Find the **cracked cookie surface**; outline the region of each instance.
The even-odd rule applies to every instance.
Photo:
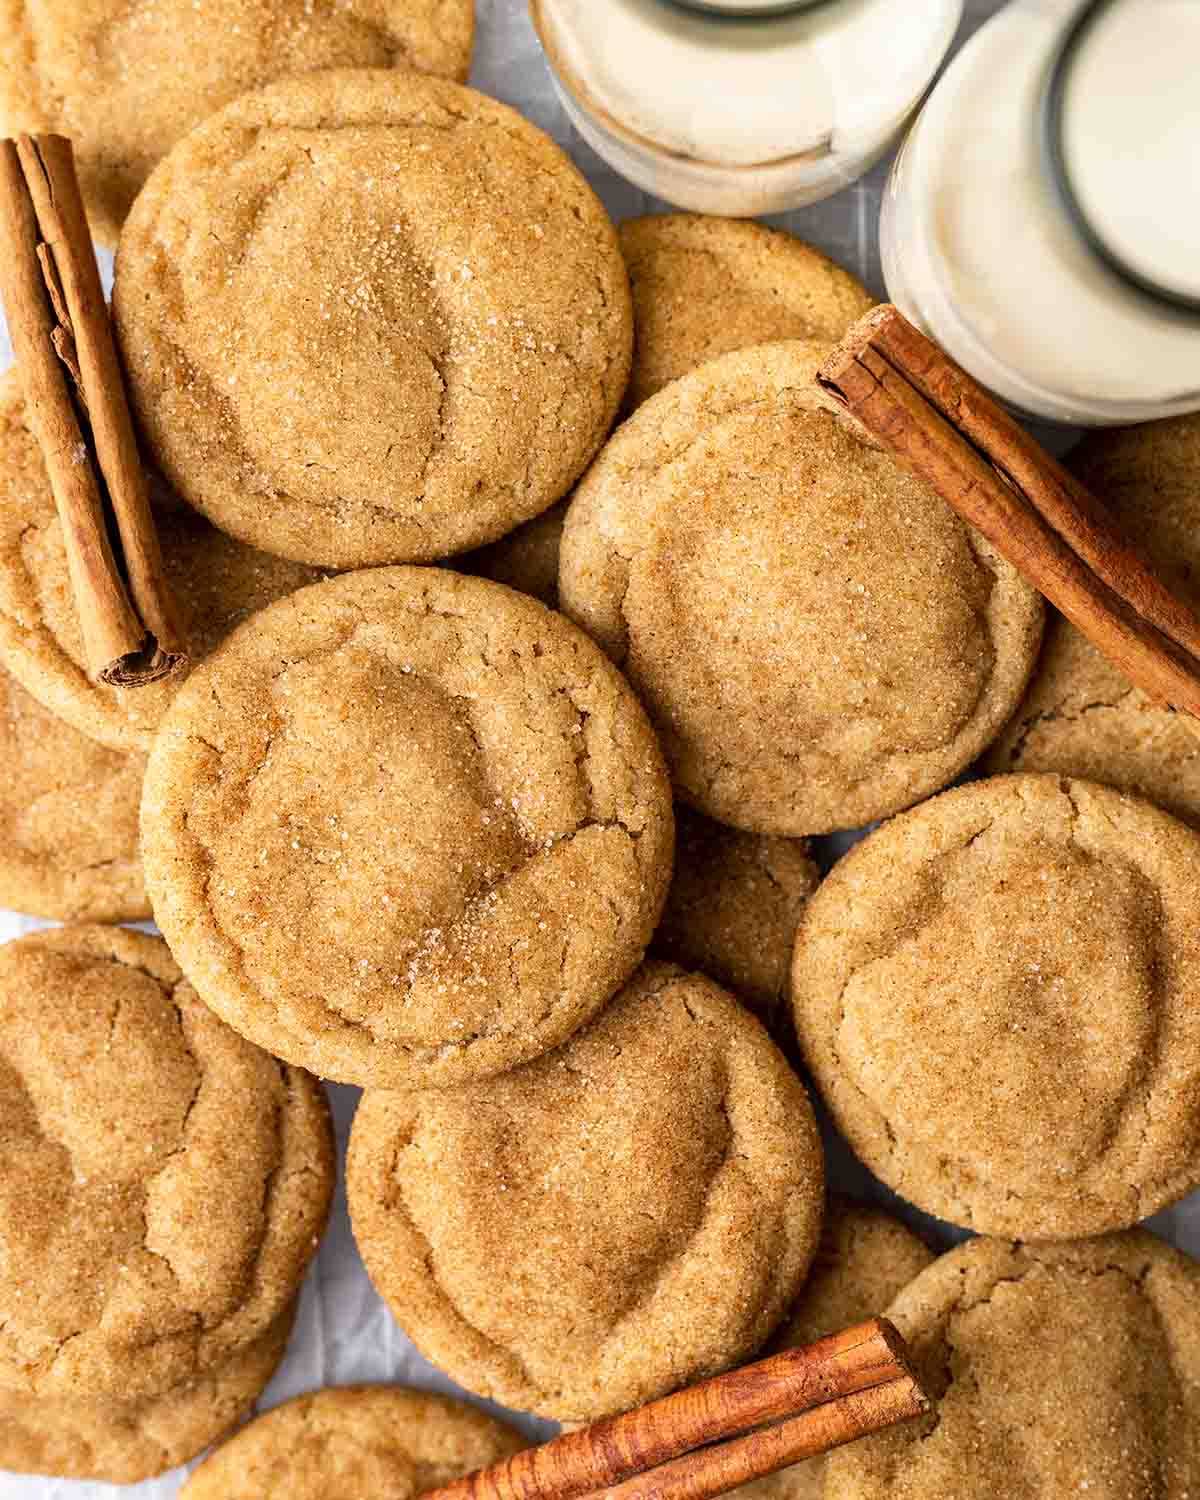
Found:
[[[324,1389],[292,1400],[256,1419],[209,1457],[183,1485],[179,1500],[276,1500],[284,1493],[296,1500],[327,1500],[334,1495],[386,1500],[409,1500],[512,1455],[528,1445],[521,1434],[507,1424],[453,1398],[397,1386],[361,1385]]]
[[[746,831],[797,836],[855,827],[914,803],[959,775],[1002,727],[1026,685],[1041,634],[1042,598],[929,490],[901,470],[814,386],[814,374],[828,346],[794,341],[732,353],[701,367],[651,398],[616,432],[575,492],[563,533],[559,581],[562,606],[624,668],[658,729],[679,796],[700,812]]]
[[[128,692],[89,679],[61,526],[45,466],[25,418],[24,404],[14,371],[0,377],[0,660],[28,691],[61,719],[88,736],[116,750],[148,750],[156,725],[179,687],[180,676]],[[243,546],[177,504],[157,509],[156,521],[167,578],[183,619],[192,660],[201,660],[242,619],[270,602],[323,576],[319,571]]]
[[[138,1399],[161,1394],[212,1369],[261,1336],[292,1302],[325,1223],[333,1188],[332,1138],[324,1096],[316,1081],[245,1042],[202,1005],[160,939],[119,927],[79,926],[39,932],[0,947],[0,1116],[6,1145],[0,1165],[0,1388],[36,1396]]]
[[[154,1477],[189,1461],[232,1428],[251,1408],[281,1363],[294,1319],[294,1308],[289,1308],[265,1333],[216,1368],[202,1372],[179,1387],[137,1402],[35,1395],[0,1388],[0,1470],[129,1485]]]
[[[551,140],[508,107],[453,83],[394,72],[334,71],[271,86],[232,103],[180,143],[149,180],[122,232],[113,303],[134,406],[154,459],[180,495],[231,535],[278,554],[341,568],[442,558],[490,542],[545,510],[566,492],[606,436],[627,380],[632,333],[629,285],[611,222],[585,179]]]
[[[151,914],[142,876],[137,820],[146,757],[111,750],[86,737],[44,708],[0,667],[0,763],[5,769],[0,795],[0,906],[49,918],[71,921],[110,921],[147,919]]]
[[[1048,1500],[1083,1494],[1094,1500],[1190,1500],[1200,1471],[1200,1269],[1195,1261],[1142,1230],[1060,1245],[1024,1246],[986,1239],[972,1240],[937,1260],[899,1295],[887,1312],[905,1338],[936,1409],[927,1416],[844,1448],[827,1459],[828,1492],[848,1500],[929,1500],[930,1495],[986,1500],[1001,1494]]]
[[[71,136],[91,227],[100,242],[112,245],[136,195],[157,161],[186,133],[226,102],[275,78],[339,67],[402,67],[464,80],[469,69],[474,27],[474,0],[206,0],[202,6],[190,0],[0,0],[0,33],[6,40],[0,56],[0,134],[51,131]]]
[[[162,727],[147,772],[143,805],[144,863],[156,919],[201,995],[235,1028],[275,1053],[341,1081],[388,1088],[446,1086],[509,1068],[563,1041],[602,1006],[638,964],[656,924],[670,878],[673,832],[669,785],[653,732],[628,686],[595,645],[561,617],[505,587],[442,570],[409,567],[364,571],[302,590],[257,616],[187,681]]]
[[[935,1259],[933,1252],[898,1220],[879,1209],[834,1194],[829,1201],[816,1258],[798,1299],[782,1329],[771,1339],[770,1351],[801,1347],[883,1313],[896,1296]],[[817,1456],[732,1491],[743,1500],[823,1500],[825,1460]]]
[[[1200,875],[1200,835],[1147,803],[1097,784],[1045,775],[1012,775],[954,789],[881,827],[843,859],[820,887],[801,920],[791,980],[797,1034],[818,1087],[857,1155],[893,1189],[928,1212],[981,1232],[1051,1240],[1130,1226],[1200,1185],[1200,1014],[1194,1002],[1200,971],[1194,892]]]
[[[1064,618],[1051,615],[1038,665],[1022,704],[983,762],[989,771],[1049,771],[1101,781],[1145,797],[1194,826],[1200,826],[1200,743],[1184,716],[1153,700],[1129,681]],[[1111,509],[1177,595],[1200,610],[1200,416],[1192,415],[1089,434],[1067,460],[1071,470]]]
[[[713,982],[666,964],[649,962],[600,1016],[558,1050],[489,1083],[442,1094],[365,1094],[354,1122],[347,1169],[351,1221],[367,1270],[402,1327],[426,1356],[478,1395],[570,1422],[620,1411],[749,1358],[777,1325],[798,1291],[815,1250],[823,1210],[821,1146],[806,1091],[756,1020]]]

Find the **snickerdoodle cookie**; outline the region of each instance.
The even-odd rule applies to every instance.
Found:
[[[214,1369],[202,1372],[175,1389],[128,1403],[112,1398],[46,1397],[0,1388],[0,1470],[129,1485],[155,1476],[191,1460],[230,1430],[248,1411],[269,1382],[284,1354],[295,1311],[290,1307],[262,1335]]]
[[[113,245],[130,205],[156,162],[188,131],[229,100],[272,79],[337,67],[403,67],[465,80],[470,66],[475,0],[203,0],[161,0],[133,5],[115,0],[0,0],[0,133],[54,131],[72,137],[91,226],[98,239]]]
[[[0,377],[0,660],[31,694],[74,728],[110,747],[129,751],[148,749],[159,720],[178,687],[179,677],[127,692],[89,680],[61,527],[42,456],[25,420],[24,401],[13,373]],[[266,604],[323,575],[317,571],[246,547],[217,531],[195,513],[176,507],[159,510],[157,522],[168,578],[186,624],[192,657],[201,660],[237,622]]]
[[[371,1277],[405,1331],[429,1357],[470,1390],[514,1406],[572,1422],[622,1410],[749,1357],[778,1324],[798,1291],[815,1250],[823,1209],[821,1146],[806,1092],[758,1022],[711,981],[666,964],[649,963],[594,1022],[560,1049],[500,1078],[452,1092],[409,1094],[368,1092],[354,1121],[348,1164],[348,1192],[353,1229]]]
[[[564,500],[494,543],[465,555],[455,562],[462,571],[488,578],[530,595],[553,609],[558,607],[558,577],[561,536],[568,505]]]
[[[277,1054],[329,1077],[384,1089],[441,1086],[504,1070],[559,1044],[603,1006],[639,962],[659,916],[671,873],[673,824],[666,772],[650,726],[627,684],[594,644],[562,617],[504,587],[438,568],[366,570],[312,587],[260,613],[187,681],[164,722],[147,770],[142,819],[146,876],[157,921],[200,994],[236,1029]]]
[[[794,940],[799,918],[820,877],[805,841],[739,833],[681,807],[676,809],[677,833],[675,872],[663,917],[652,944],[654,953],[688,968],[699,969],[733,992],[773,1031],[783,1021]]]
[[[940,1258],[905,1289],[889,1308],[937,1405],[927,1417],[845,1447],[827,1459],[827,1493],[843,1500],[930,1500],[934,1496],[970,1500],[1019,1495],[1025,1500],[1189,1500],[1200,1474],[1200,1265],[1144,1231],[1058,1245],[1017,1245],[976,1238]]]
[[[895,1297],[936,1258],[926,1245],[895,1218],[875,1208],[837,1196],[831,1198],[813,1268],[794,1308],[780,1333],[772,1341],[772,1350],[801,1347],[884,1312]],[[742,1500],[822,1500],[826,1461],[817,1457],[741,1487],[735,1493]]]
[[[365,1385],[326,1389],[294,1399],[254,1420],[208,1458],[184,1484],[180,1500],[276,1500],[283,1494],[294,1500],[329,1500],[332,1495],[377,1500],[409,1500],[509,1456],[527,1445],[518,1431],[462,1401],[397,1386]]]
[[[5,770],[0,787],[0,906],[60,920],[118,921],[148,918],[151,912],[143,883],[138,838],[138,816],[145,757],[107,749],[58,719],[21,688],[9,673],[0,668],[0,764]]]
[[[813,383],[826,345],[793,341],[727,354],[665,388],[618,430],[577,489],[566,520],[560,564],[562,606],[622,665],[658,728],[680,797],[701,812],[747,831],[797,836],[857,826],[913,803],[954,779],[1002,727],[1026,685],[1040,637],[1043,603],[1032,588],[936,496],[882,453]]]
[[[808,1062],[834,1118],[859,1156],[894,1189],[927,1211],[982,1232],[1049,1240],[1129,1226],[1200,1185],[1200,1008],[1200,933],[1196,921],[1200,835],[1143,801],[1099,785],[1047,775],[1012,775],[955,789],[884,825],[844,857],[818,890],[801,919],[792,978],[796,1028]]]
[[[1200,825],[1200,741],[1185,719],[1133,686],[1070,624],[1056,614],[1050,621],[1039,663],[1027,693],[1007,729],[990,750],[985,763],[989,770],[1051,771],[1092,778],[1138,794],[1191,823]],[[1075,473],[1109,506],[1176,593],[1200,610],[1200,415],[1192,415],[1088,435],[1068,461]]]
[[[0,1111],[6,1143],[0,1159],[0,1387],[33,1396],[114,1398],[126,1403],[163,1393],[209,1372],[262,1335],[292,1302],[324,1224],[332,1188],[332,1143],[324,1096],[315,1081],[246,1043],[201,1004],[160,939],[120,927],[82,926],[39,932],[0,947]]]
[[[612,225],[589,185],[556,144],[508,107],[456,84],[397,71],[332,71],[276,84],[235,101],[186,137],[155,170],[122,231],[113,304],[136,411],[155,459],[181,496],[239,539],[285,556],[338,567],[442,558],[491,541],[548,508],[566,492],[605,437],[627,380],[633,330],[628,282]]]
[[[635,347],[627,403],[630,410],[697,365],[734,350],[787,339],[817,339],[835,343],[875,302],[858,280],[816,249],[787,232],[754,222],[686,213],[671,213],[630,219],[619,226],[620,243],[630,277],[634,305]]]

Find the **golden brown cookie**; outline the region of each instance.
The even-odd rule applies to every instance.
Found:
[[[0,133],[51,131],[72,137],[92,230],[103,243],[114,244],[129,207],[156,162],[195,125],[235,96],[277,78],[337,67],[402,67],[465,80],[470,64],[474,22],[474,0],[203,0],[163,0],[132,8],[118,0],[0,0]]]
[[[1200,1474],[1200,1268],[1194,1260],[1142,1231],[1059,1245],[1025,1246],[984,1239],[971,1240],[936,1261],[900,1294],[888,1312],[906,1337],[936,1408],[926,1417],[845,1447],[827,1459],[827,1494],[843,1500],[928,1500],[936,1495],[976,1500],[1019,1495],[1025,1500],[1086,1496],[1090,1500],[1188,1500]]]
[[[1195,921],[1200,835],[1143,801],[1095,784],[1050,776],[1015,775],[972,784],[944,794],[873,832],[827,875],[801,920],[791,981],[796,1025],[807,1062],[838,1125],[862,1160],[896,1191],[930,1213],[982,1232],[1049,1240],[1127,1227],[1200,1185],[1200,1116],[1193,1105],[1200,1085],[1200,932]]]
[[[635,349],[626,406],[631,410],[672,381],[719,355],[756,345],[791,339],[815,339],[835,343],[875,302],[858,280],[815,248],[784,231],[753,222],[680,212],[634,218],[619,225],[620,243],[630,277],[634,305]]]
[[[530,595],[551,608],[558,608],[558,577],[560,544],[568,503],[564,500],[533,520],[526,523],[496,542],[461,557],[455,564],[461,571],[485,577]]]
[[[507,1457],[527,1446],[517,1430],[459,1400],[397,1386],[362,1385],[324,1389],[287,1402],[250,1423],[206,1460],[183,1485],[179,1500],[277,1500],[284,1494],[295,1500],[331,1500],[332,1496],[378,1500],[408,1500]]]
[[[804,1346],[884,1312],[895,1296],[935,1259],[932,1251],[893,1216],[880,1210],[836,1195],[830,1199],[814,1266],[786,1323],[772,1341],[772,1350]],[[739,1500],[822,1500],[826,1465],[822,1457],[795,1465],[735,1490]]]
[[[45,917],[67,920],[114,921],[144,919],[151,915],[142,877],[137,818],[146,758],[107,749],[59,720],[22,689],[11,675],[0,668],[0,891],[0,906]]]
[[[1200,824],[1200,741],[1185,719],[1136,688],[1072,626],[1055,613],[1051,618],[1038,666],[1021,706],[984,761],[988,771],[1052,771],[1099,780],[1142,796],[1192,824]],[[1178,595],[1200,610],[1200,414],[1089,434],[1070,458],[1071,469],[1110,507]]]
[[[210,1371],[260,1337],[292,1302],[326,1220],[333,1180],[332,1140],[325,1098],[317,1082],[247,1044],[201,1004],[161,940],[121,927],[81,926],[41,931],[0,947],[0,1110],[5,1142],[0,1172],[0,1388],[48,1397],[117,1397],[124,1403],[163,1393]]]
[[[0,1388],[0,1470],[128,1484],[151,1478],[189,1461],[220,1438],[249,1411],[273,1375],[283,1357],[294,1318],[293,1306],[253,1342],[233,1354],[228,1362],[162,1394],[125,1404],[119,1400],[37,1396]]]
[[[556,1051],[488,1083],[439,1094],[366,1093],[354,1122],[347,1171],[351,1221],[369,1273],[401,1325],[424,1353],[466,1388],[503,1403],[572,1422],[617,1412],[750,1357],[779,1322],[802,1282],[815,1250],[823,1210],[821,1146],[806,1092],[757,1021],[711,981],[665,964],[649,963],[593,1023]]]
[[[396,71],[334,71],[280,83],[242,97],[192,132],[155,170],[122,231],[113,301],[134,404],[155,460],[182,496],[229,534],[278,554],[336,567],[442,558],[490,542],[548,508],[566,492],[604,439],[626,384],[633,331],[628,283],[613,227],[595,194],[558,146],[508,107],[456,84]]]
[[[13,372],[0,378],[0,660],[32,695],[72,727],[114,749],[148,750],[157,724],[179,685],[179,677],[127,692],[89,680],[61,529],[47,474],[37,444],[25,421],[23,400]],[[267,555],[231,540],[190,511],[175,507],[158,512],[158,528],[168,579],[186,624],[193,660],[203,659],[235,624],[266,604],[322,576],[319,571]]]
[[[739,833],[681,807],[676,808],[677,839],[674,877],[661,923],[651,946],[655,954],[687,968],[700,970],[731,990],[773,1031],[783,1022],[795,933],[802,910],[821,878],[805,841]]]
[[[684,377],[648,401],[612,438],[577,489],[566,520],[560,565],[562,607],[621,664],[657,726],[679,796],[704,814],[748,831],[798,836],[857,826],[914,803],[959,775],[1001,728],[1025,687],[1040,641],[1041,597],[939,498],[895,464],[813,384],[825,345],[793,342],[731,353]]]
[[[560,616],[515,592],[442,569],[398,568],[362,571],[302,591],[257,616],[185,683],[160,732],[147,772],[143,808],[144,861],[156,919],[205,1000],[246,1037],[325,1076],[374,1088],[446,1086],[512,1067],[563,1041],[603,1005],[637,965],[656,925],[670,878],[673,824],[665,767],[645,716],[624,680],[591,642]]]

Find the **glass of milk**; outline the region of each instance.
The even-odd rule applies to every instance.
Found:
[[[935,88],[903,146],[885,196],[881,229],[883,266],[890,297],[971,373],[1011,406],[1042,419],[1087,425],[1125,424],[1200,409],[1200,0],[1011,0],[959,53]]]
[[[962,14],[962,0],[685,0],[528,0],[565,111],[583,138],[618,172],[648,192],[686,209],[742,217],[787,210],[825,198],[859,177],[894,144],[945,56]]]

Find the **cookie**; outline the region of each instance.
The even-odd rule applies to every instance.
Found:
[[[926,1245],[894,1218],[881,1210],[834,1195],[830,1200],[813,1269],[787,1322],[772,1342],[772,1350],[805,1346],[884,1312],[895,1297],[936,1258]],[[822,1500],[826,1461],[818,1456],[736,1489],[739,1500]]]
[[[656,955],[706,974],[731,991],[773,1031],[784,1021],[793,944],[799,917],[821,877],[804,841],[738,833],[680,807],[676,810],[677,838],[674,878],[652,949]]]
[[[814,339],[835,343],[875,302],[862,283],[815,248],[784,231],[751,221],[684,213],[671,213],[630,219],[619,225],[620,243],[630,277],[634,307],[635,350],[626,405],[630,411],[677,378],[719,355],[756,345],[792,339]]]
[[[138,837],[138,815],[145,756],[112,751],[82,735],[45,709],[0,667],[0,764],[6,769],[0,789],[0,906],[40,916],[65,920],[119,921],[149,918],[150,910],[142,877]]]
[[[0,59],[0,134],[51,131],[71,136],[91,227],[102,243],[113,245],[132,203],[156,162],[185,134],[224,103],[275,78],[339,67],[402,67],[464,80],[470,65],[474,23],[474,0],[340,0],[335,6],[298,0],[164,0],[134,9],[115,0],[0,0],[0,33],[6,40]]]
[[[179,1500],[275,1500],[284,1492],[294,1500],[327,1500],[332,1495],[372,1497],[376,1500],[408,1500],[512,1455],[528,1444],[514,1428],[456,1399],[396,1386],[362,1385],[325,1389],[290,1401],[253,1421],[207,1459],[184,1484]]]
[[[593,1023],[556,1051],[500,1078],[452,1092],[415,1094],[367,1092],[354,1120],[347,1169],[351,1224],[369,1274],[401,1325],[425,1355],[470,1391],[565,1422],[589,1420],[630,1407],[749,1358],[781,1320],[802,1282],[816,1247],[823,1207],[821,1146],[806,1092],[757,1021],[711,981],[662,963],[649,963]]]
[[[1051,619],[1036,672],[1010,724],[985,757],[988,771],[1051,771],[1098,780],[1145,797],[1182,819],[1200,827],[1200,743],[1187,720],[1136,688],[1067,621],[1055,614]],[[1200,611],[1200,415],[1192,415],[1087,435],[1068,461],[1072,469],[1107,505],[1148,555],[1174,592]]]
[[[80,926],[37,932],[0,948],[0,1111],[5,1139],[0,1178],[0,1389],[47,1397],[115,1397],[126,1403],[164,1393],[211,1371],[261,1336],[293,1301],[327,1217],[333,1178],[332,1140],[325,1098],[317,1082],[246,1044],[201,1004],[160,939],[120,927]]]
[[[272,1377],[283,1357],[294,1318],[294,1306],[247,1347],[234,1353],[225,1364],[163,1394],[128,1403],[117,1400],[35,1396],[0,1388],[0,1470],[130,1485],[188,1462],[228,1432],[251,1408]]]
[[[840,1129],[861,1159],[894,1190],[930,1213],[984,1233],[1047,1241],[1129,1226],[1200,1186],[1200,1120],[1193,1105],[1200,1083],[1200,939],[1195,922],[1195,889],[1200,876],[1200,835],[1143,801],[1096,784],[1044,775],[1013,775],[975,783],[944,794],[873,832],[835,867],[807,906],[798,934],[791,985],[797,1032],[814,1078]]]
[[[148,750],[159,720],[180,684],[178,677],[127,692],[89,680],[60,522],[39,448],[25,421],[24,403],[14,375],[0,376],[0,660],[33,697],[78,731],[112,748],[127,751]],[[236,623],[266,604],[322,576],[319,571],[272,557],[231,540],[190,511],[176,507],[160,509],[156,520],[168,579],[185,621],[193,660],[203,659]]]
[[[622,666],[659,731],[679,797],[701,813],[749,832],[799,836],[859,826],[916,802],[958,776],[1001,729],[1025,688],[1039,644],[1043,608],[1040,596],[933,493],[881,452],[813,383],[826,346],[793,341],[732,353],[707,364],[651,398],[612,438],[575,492],[564,531],[560,565],[561,606]]]
[[[508,107],[454,83],[393,71],[334,71],[284,82],[242,97],[187,136],[155,170],[122,231],[113,304],[134,406],[154,457],[180,495],[229,534],[282,556],[338,567],[443,558],[489,542],[545,510],[567,491],[605,437],[626,384],[632,340],[631,299],[614,229],[594,192],[556,144]]]
[[[1095,1500],[1187,1500],[1200,1473],[1200,1266],[1142,1230],[1064,1245],[1013,1245],[983,1238],[970,1241],[937,1260],[902,1292],[889,1308],[937,1405],[927,1417],[844,1447],[827,1458],[827,1493],[843,1500],[924,1500],[935,1495],[977,1500],[1020,1493],[1022,1500],[1055,1500],[1083,1494]]]
[[[634,311],[634,356],[624,407],[630,411],[672,381],[719,354],[771,341],[802,338],[836,341],[874,302],[858,281],[818,251],[788,233],[750,221],[677,213],[631,219],[618,226],[620,243],[630,276]],[[566,509],[565,503],[462,561],[463,570],[495,579],[557,607],[559,546]]]
[[[164,722],[147,770],[142,817],[145,870],[156,919],[204,999],[235,1028],[270,1051],[328,1077],[379,1089],[448,1086],[514,1066],[562,1042],[605,1003],[638,964],[658,919],[670,877],[673,825],[667,777],[653,733],[627,684],[592,643],[560,616],[499,585],[440,569],[394,568],[356,573],[301,591],[258,615],[187,681]]]

